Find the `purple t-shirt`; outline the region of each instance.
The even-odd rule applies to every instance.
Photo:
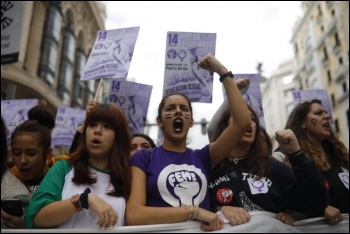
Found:
[[[136,152],[129,162],[130,166],[135,166],[141,169],[146,175],[146,197],[146,205],[156,207],[177,207],[187,205],[198,205],[202,208],[209,210],[208,183],[208,179],[210,175],[211,167],[211,162],[209,152],[209,144],[204,147],[205,148],[194,150],[187,148],[184,153],[173,152],[165,149],[162,146],[154,148],[151,150],[141,150]]]

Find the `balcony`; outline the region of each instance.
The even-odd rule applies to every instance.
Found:
[[[334,55],[338,56],[341,52],[341,47],[339,42],[337,42],[333,47],[333,51]]]
[[[335,82],[339,83],[346,75],[349,71],[349,65],[347,64],[343,64],[339,65],[335,68],[334,73]]]
[[[346,92],[342,94],[338,99],[337,97],[337,103],[339,103],[339,104],[344,102],[348,100],[349,98],[349,93],[347,90]]]

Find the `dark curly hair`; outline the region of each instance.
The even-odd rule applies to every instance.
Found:
[[[301,127],[311,109],[311,105],[316,103],[322,105],[321,100],[313,99],[314,100],[303,102],[294,108],[289,117],[287,121],[286,127],[292,130],[295,134],[299,142],[300,147],[303,148],[304,153],[312,158],[320,171],[325,172],[329,171],[331,168],[330,162],[321,159],[322,153],[320,149],[316,148],[315,144],[309,139],[308,134],[305,134],[305,130]],[[330,137],[322,141],[322,146],[325,152],[334,151],[336,156],[339,159],[341,166],[349,170],[349,151],[343,143],[342,143],[331,129],[330,132]]]

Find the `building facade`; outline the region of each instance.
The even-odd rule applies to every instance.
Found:
[[[292,92],[295,88],[295,83],[293,80],[293,73],[295,69],[295,64],[294,59],[289,59],[282,62],[279,66],[272,74],[270,78],[266,80],[264,86],[261,85],[262,102],[264,110],[264,115],[267,133],[269,134],[273,142],[274,150],[277,146],[277,142],[275,140],[275,132],[278,130],[284,129],[286,124],[287,119],[291,111],[294,107]]]
[[[282,62],[266,83],[265,87],[261,87],[263,105],[267,131],[274,140],[275,131],[285,127],[288,116],[293,107],[292,90],[325,89],[328,91],[329,99],[332,106],[332,116],[335,128],[335,132],[349,149],[349,2],[333,1],[304,1],[300,4],[303,10],[303,16],[296,21],[291,40],[292,47],[294,51],[294,58],[288,61]],[[276,146],[275,140],[273,145]]]
[[[294,57],[296,64],[296,69],[294,75],[294,80],[296,81],[297,89],[327,89],[330,102],[332,106],[332,115],[335,127],[335,132],[340,139],[349,147],[349,52],[349,2],[333,1],[303,1],[302,6],[304,14],[302,19],[298,21],[293,31],[293,35],[291,40],[294,50]]]
[[[96,87],[98,84],[98,80],[93,80],[81,82],[80,78],[87,60],[96,38],[97,31],[105,29],[105,17],[106,19],[105,7],[102,3],[95,1],[23,1],[23,18],[22,31],[20,45],[20,53],[18,62],[1,66],[1,96],[2,100],[9,99],[30,99],[34,98],[39,99],[40,104],[45,106],[56,113],[58,107],[62,105],[84,109],[89,101],[94,98]]]

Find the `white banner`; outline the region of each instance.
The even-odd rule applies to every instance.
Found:
[[[2,229],[1,233],[54,233],[59,231],[61,233],[139,233],[217,233],[349,233],[349,214],[343,214],[343,221],[335,225],[328,225],[323,217],[302,220],[302,221],[295,222],[293,226],[285,224],[275,218],[276,214],[264,211],[254,211],[250,212],[251,218],[249,222],[241,225],[233,226],[226,219],[223,229],[216,231],[207,232],[200,229],[200,222],[191,220],[179,223],[151,225],[142,225],[117,227],[105,230],[99,229]]]

